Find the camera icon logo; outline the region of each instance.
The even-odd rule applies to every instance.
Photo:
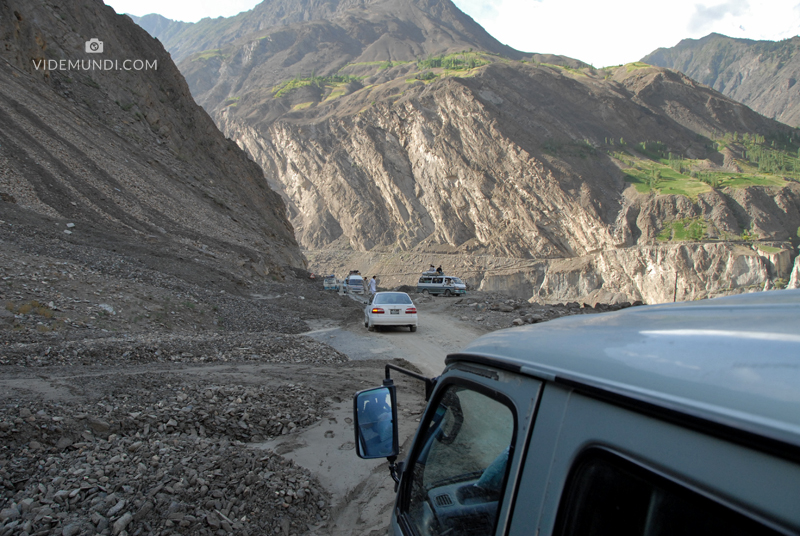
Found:
[[[104,47],[104,43],[97,38],[92,38],[85,42],[85,53],[103,53]]]

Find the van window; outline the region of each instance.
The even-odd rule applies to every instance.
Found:
[[[432,417],[420,429],[426,437],[410,471],[411,481],[407,489],[409,494],[403,508],[405,520],[413,526],[420,535],[492,534],[506,481],[508,461],[511,456],[511,447],[515,432],[515,418],[510,408],[502,402],[463,386],[452,385],[445,390]]]
[[[777,536],[779,533],[744,515],[648,470],[607,452],[598,449],[580,459],[573,470],[563,496],[555,533],[564,536],[598,536],[610,534],[617,536],[706,536],[712,534],[723,534],[727,536],[762,535]]]
[[[431,278],[429,277],[421,277],[419,281],[419,283],[429,283],[431,282]]]
[[[443,282],[443,278],[440,277],[436,277],[432,279],[432,283],[436,284],[440,284]]]

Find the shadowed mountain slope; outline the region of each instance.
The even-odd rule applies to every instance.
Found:
[[[723,35],[713,33],[699,40],[685,39],[673,48],[660,48],[641,60],[646,63],[678,70],[698,81],[709,86],[767,116],[796,127],[800,125],[800,86],[795,85],[800,78],[800,36],[777,42],[730,38]]]
[[[261,170],[236,145],[221,134],[204,110],[193,102],[188,86],[162,46],[125,16],[119,16],[98,0],[79,0],[62,5],[14,0],[0,4],[0,34],[5,45],[0,52],[0,218],[12,225],[42,227],[42,237],[75,245],[116,251],[148,266],[198,282],[209,282],[231,290],[235,284],[267,277],[282,277],[286,268],[305,266],[279,196],[268,188]],[[105,48],[102,53],[86,53],[85,42],[98,37]]]

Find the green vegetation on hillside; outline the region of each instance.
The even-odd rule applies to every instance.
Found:
[[[608,153],[623,164],[627,181],[635,185],[638,192],[645,193],[653,191],[660,194],[682,195],[693,198],[701,193],[720,188],[740,188],[750,186],[784,186],[787,180],[800,180],[800,148],[790,135],[775,135],[768,137],[753,135],[740,136],[736,133],[727,133],[720,136],[712,136],[716,150],[730,149],[739,172],[719,170],[706,161],[685,158],[681,155],[672,152],[664,143],[657,141],[642,142],[629,147],[624,142],[606,139],[606,144],[614,146]]]
[[[706,229],[708,225],[701,217],[695,218],[687,218],[667,223],[665,227],[657,236],[657,240],[662,241],[685,241],[689,240],[694,241],[699,241],[704,239],[707,235]]]
[[[353,67],[368,66],[377,66],[379,71],[396,66],[404,65],[412,62],[407,61],[398,61],[381,61],[359,62],[349,63],[340,69],[340,71]]]
[[[763,252],[769,254],[774,254],[778,253],[783,250],[780,248],[764,244],[758,243],[760,244],[756,244],[756,247]]]
[[[573,68],[565,65],[561,65],[549,63],[539,62],[541,63],[535,63],[535,65],[548,67],[567,72],[573,74],[581,76],[588,76],[587,71],[593,72],[595,68],[591,67],[586,67],[579,69]]]
[[[440,68],[446,70],[468,70],[492,63],[481,54],[473,52],[462,52],[452,54],[434,57],[429,56],[426,60],[417,60],[417,65],[420,70],[433,69]]]
[[[624,65],[628,73],[635,70],[647,68],[651,67],[652,66],[648,64],[643,62],[633,62]]]
[[[207,60],[211,58],[218,57],[225,59],[226,55],[222,53],[222,49],[211,49],[200,52],[192,58],[192,61]]]
[[[352,82],[357,82],[361,78],[348,75],[334,75],[323,77],[313,75],[305,78],[296,77],[291,80],[278,84],[272,90],[274,98],[280,98],[289,94],[293,91],[300,88],[310,86],[314,86],[324,90],[327,87],[331,87],[338,86]]]
[[[794,137],[790,134],[776,134],[767,138],[761,135],[739,134],[735,132],[713,137],[718,149],[729,148],[735,151],[740,150],[744,158],[761,173],[778,174],[800,179],[800,144],[794,141]]]

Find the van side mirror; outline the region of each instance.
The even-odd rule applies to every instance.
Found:
[[[359,457],[365,459],[371,459],[387,457],[396,457],[399,452],[396,395],[396,386],[390,384],[356,393],[354,397],[354,420],[356,452]]]

